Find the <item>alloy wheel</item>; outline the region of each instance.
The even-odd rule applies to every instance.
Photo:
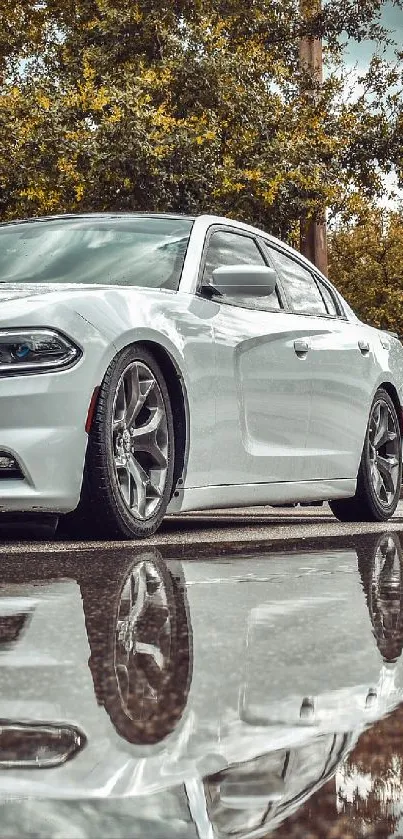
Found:
[[[162,498],[167,477],[168,465],[168,426],[166,410],[163,398],[158,382],[149,367],[142,361],[131,362],[122,375],[117,386],[113,406],[111,431],[115,472],[119,489],[123,500],[132,515],[137,519],[144,521],[151,517],[157,510]]]
[[[164,582],[155,564],[147,559],[137,564],[126,581],[122,591],[118,611],[115,638],[115,669],[122,708],[127,716],[134,719],[146,720],[151,717],[161,697],[170,663],[172,650],[172,624],[168,603],[168,597]]]
[[[396,417],[384,399],[380,399],[374,403],[370,418],[368,439],[371,479],[373,490],[379,502],[384,506],[389,506],[393,501],[396,494],[400,471],[399,467],[400,461],[400,436]]]

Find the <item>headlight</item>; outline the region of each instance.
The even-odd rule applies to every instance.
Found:
[[[48,329],[27,329],[0,330],[0,375],[16,373],[22,373],[58,370],[71,366],[81,355],[81,350],[68,339],[55,331]]]

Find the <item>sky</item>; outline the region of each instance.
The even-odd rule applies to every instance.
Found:
[[[391,3],[386,3],[382,15],[382,24],[391,31],[392,37],[403,51],[403,10],[395,8]],[[376,44],[369,42],[359,44],[355,43],[351,44],[346,54],[346,62],[352,65],[357,63],[362,67],[367,66],[373,53],[376,48]],[[393,61],[393,50],[390,50],[385,57]]]
[[[358,75],[367,68],[373,54],[377,51],[375,42],[369,42],[359,43],[354,42],[349,45],[345,54],[345,63],[352,71],[355,67]],[[403,10],[395,7],[390,3],[386,3],[382,15],[382,23],[386,28],[390,30],[391,36],[399,48],[403,51]],[[379,204],[388,208],[395,207],[400,204],[403,199],[403,190],[397,189],[397,177],[393,174],[384,177],[385,191],[384,198],[379,200]],[[384,59],[396,62],[393,46],[385,53]],[[396,194],[396,199],[391,201],[388,194],[392,189]]]

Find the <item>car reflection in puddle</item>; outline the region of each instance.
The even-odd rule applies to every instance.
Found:
[[[0,818],[1,837],[142,837],[165,839],[172,837],[262,837],[283,829],[288,818],[298,827],[298,815],[330,780],[335,819],[356,804],[350,789],[367,784],[367,799],[379,779],[347,764],[361,734],[395,710],[403,700],[402,664],[403,622],[402,551],[398,534],[391,531],[325,547],[231,557],[164,559],[156,549],[130,549],[124,559],[111,551],[30,555],[21,562],[4,563],[0,575]],[[365,819],[355,835],[365,836]],[[318,836],[327,835],[322,823]]]

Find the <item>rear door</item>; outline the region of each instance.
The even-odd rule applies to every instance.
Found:
[[[298,317],[285,311],[280,286],[267,298],[211,297],[214,304],[211,321],[214,336],[217,379],[218,383],[216,425],[212,440],[212,484],[247,484],[301,480],[310,413],[311,385],[309,370],[304,354],[295,352],[295,342],[301,331]],[[207,233],[203,258],[201,276],[203,284],[211,282],[213,270],[221,265],[238,264],[266,264],[262,249],[253,234],[215,224]]]
[[[312,394],[311,413],[307,437],[307,445],[304,477],[308,480],[318,480],[356,478],[369,414],[371,400],[377,378],[376,360],[368,336],[370,331],[363,325],[348,321],[342,311],[340,302],[329,284],[291,254],[270,246],[270,258],[280,275],[290,308],[299,320],[307,346],[312,382]]]

